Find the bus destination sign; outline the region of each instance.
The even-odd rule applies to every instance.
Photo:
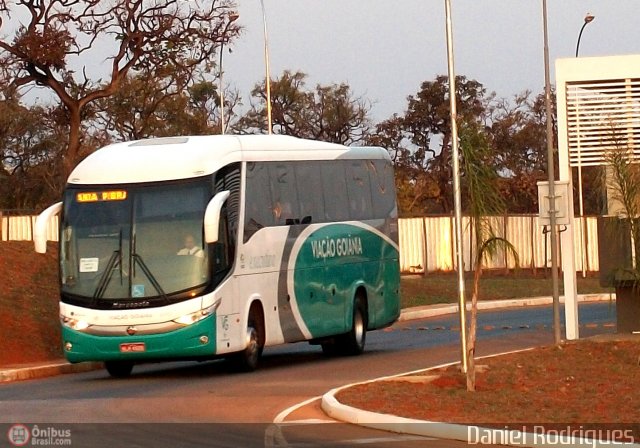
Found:
[[[86,202],[116,201],[126,200],[127,196],[127,192],[123,190],[108,190],[110,191],[89,192],[85,192],[77,193],[76,198],[77,202],[83,203]]]

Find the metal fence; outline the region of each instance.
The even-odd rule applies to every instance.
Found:
[[[431,217],[399,219],[400,251],[401,272],[406,273],[418,273],[455,270],[457,266],[454,227],[454,217]],[[550,233],[540,224],[538,215],[512,215],[492,218],[494,227],[499,235],[507,239],[515,248],[518,258],[518,267],[532,270],[551,267]],[[584,217],[575,219],[575,258],[577,271],[599,271],[598,252],[597,217]],[[463,244],[465,269],[470,270],[475,251],[468,218],[463,218]],[[516,259],[508,254],[507,250],[500,250],[494,257],[485,261],[484,266],[490,269],[508,269],[516,268]]]
[[[36,215],[26,215],[19,212],[21,211],[5,210],[0,212],[0,221],[1,241],[29,241],[33,239],[33,231],[35,223]],[[47,234],[47,238],[53,241],[57,241],[58,237],[58,216],[52,218],[48,227]]]
[[[399,220],[400,265],[402,273],[420,273],[440,271],[453,271],[456,267],[456,253],[454,233],[454,220],[452,216],[405,218]],[[512,215],[500,217],[492,217],[494,228],[514,246],[518,255],[519,267],[532,270],[550,267],[550,238],[544,227],[540,225],[537,215]],[[592,217],[576,218],[575,241],[575,258],[577,271],[599,271],[598,252],[597,217]],[[27,215],[16,215],[5,211],[0,213],[2,241],[15,240],[32,240],[35,216]],[[475,250],[468,218],[463,218],[463,242],[465,269],[470,269]],[[491,259],[485,261],[485,267],[492,269],[516,268],[516,260],[505,251],[501,251]],[[48,230],[48,239],[57,241],[58,216],[51,220]]]

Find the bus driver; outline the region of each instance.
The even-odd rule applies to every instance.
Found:
[[[177,253],[177,255],[190,255],[195,256],[199,258],[204,258],[204,252],[200,247],[196,246],[194,237],[189,234],[184,237],[184,248],[180,249]]]

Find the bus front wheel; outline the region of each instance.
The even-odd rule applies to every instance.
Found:
[[[125,361],[105,361],[105,367],[110,376],[116,378],[122,378],[127,377],[131,374],[134,364],[133,362]]]
[[[262,327],[262,321],[260,313],[252,310],[248,323],[246,337],[246,346],[244,350],[233,355],[231,360],[235,368],[240,371],[249,372],[256,370],[263,350],[264,342]]]

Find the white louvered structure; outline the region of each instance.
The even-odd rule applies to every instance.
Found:
[[[607,165],[607,152],[613,150],[628,151],[628,156],[640,163],[640,55],[599,57],[556,59],[555,64],[557,103],[559,182],[568,182],[569,192],[573,187],[572,167],[578,167],[578,178],[581,179],[581,167]],[[567,339],[578,339],[579,329],[576,283],[576,263],[575,248],[575,236],[582,230],[584,235],[588,229],[581,229],[574,216],[572,195],[568,195],[567,202],[570,225],[560,235],[565,298],[565,323]]]
[[[620,79],[568,81],[565,87],[567,135],[570,165],[574,167],[581,166],[597,166],[606,165],[606,153],[615,150],[627,150],[632,159],[640,162],[640,78],[622,78]]]

